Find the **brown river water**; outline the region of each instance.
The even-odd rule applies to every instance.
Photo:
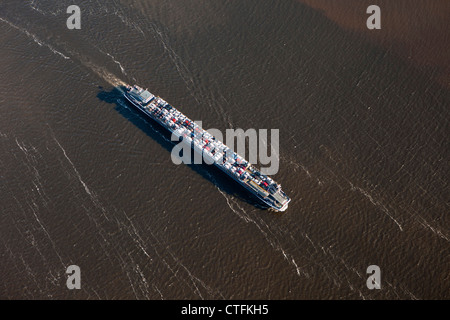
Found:
[[[450,299],[449,136],[449,1],[385,1],[381,1],[382,30],[366,30],[366,1],[295,1],[235,1],[205,0],[25,1],[1,0],[0,11],[0,299]],[[132,109],[114,87],[123,83],[143,85],[194,120],[201,120],[205,128],[279,129],[280,139],[279,170],[273,177],[292,199],[287,211],[281,214],[263,208],[221,172],[206,165],[174,165],[170,156],[173,145],[167,132]],[[68,30],[66,7],[77,3],[81,10],[81,30]],[[68,290],[66,267],[77,264],[81,271],[81,290]],[[369,265],[380,266],[382,290],[369,290],[366,285]]]

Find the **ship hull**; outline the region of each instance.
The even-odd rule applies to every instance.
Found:
[[[287,204],[280,208],[275,207],[274,205],[267,201],[262,197],[251,189],[248,185],[236,177],[222,166],[217,164],[217,162],[213,162],[212,164],[219,169],[236,182],[252,195],[266,206],[275,210],[275,211],[282,212],[288,208]],[[124,96],[131,105],[144,116],[154,121],[167,130],[171,133],[174,133],[174,131],[158,118],[154,117],[151,113],[146,111],[141,105],[137,103],[125,93]],[[196,147],[194,143],[190,142],[189,144],[192,149],[200,155],[203,156],[203,150]],[[183,138],[182,143],[187,143]]]

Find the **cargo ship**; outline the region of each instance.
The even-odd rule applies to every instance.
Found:
[[[282,191],[281,186],[268,176],[263,174],[245,159],[233,151],[207,131],[202,128],[174,107],[161,98],[152,94],[148,90],[136,85],[132,86],[127,85],[124,89],[124,96],[138,111],[155,121],[168,130],[178,138],[190,145],[193,150],[199,154],[206,163],[214,165],[224,172],[230,177],[241,185],[267,206],[277,211],[281,212],[286,210],[291,199]]]

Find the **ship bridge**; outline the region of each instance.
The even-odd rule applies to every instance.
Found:
[[[152,100],[154,97],[154,95],[147,90],[140,88],[133,87],[129,92],[129,94],[133,96],[133,98],[134,98],[139,101],[143,104],[145,104]]]

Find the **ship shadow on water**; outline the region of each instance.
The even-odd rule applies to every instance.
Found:
[[[169,131],[151,119],[147,119],[131,106],[130,106],[123,96],[123,87],[116,87],[109,91],[105,91],[102,87],[98,87],[101,91],[97,95],[98,99],[107,103],[115,105],[115,110],[151,138],[160,144],[163,148],[167,150],[167,156],[170,157],[173,148],[176,142],[171,142],[171,135]],[[259,209],[268,209],[269,207],[265,205],[255,197],[248,192],[245,188],[235,181],[234,181],[218,168],[212,165],[202,164],[184,164],[201,176],[212,183],[223,192],[240,200],[246,202]]]

